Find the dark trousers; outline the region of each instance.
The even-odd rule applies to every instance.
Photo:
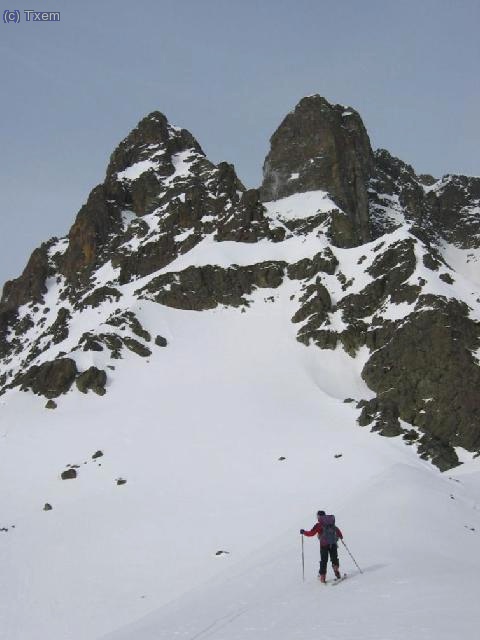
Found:
[[[331,545],[320,546],[320,556],[321,558],[319,575],[325,575],[327,570],[327,565],[329,557],[330,557],[332,565],[337,568],[339,565],[337,544],[329,544]]]

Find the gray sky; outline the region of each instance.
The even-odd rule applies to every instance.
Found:
[[[258,186],[270,136],[290,109],[304,96],[317,92],[331,101],[352,106],[362,115],[374,148],[383,147],[414,166],[415,170],[439,176],[449,172],[480,176],[479,148],[480,138],[480,0],[241,0],[50,0],[46,9],[61,12],[60,23],[26,22],[22,12],[20,24],[0,24],[1,93],[0,114],[0,284],[20,274],[32,250],[43,241],[66,233],[92,187],[103,180],[110,152],[146,113],[157,109],[165,113],[171,122],[190,130],[213,162],[232,161],[246,186]],[[32,9],[19,0],[13,8]]]

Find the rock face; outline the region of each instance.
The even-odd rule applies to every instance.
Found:
[[[381,149],[374,153],[374,171],[370,184],[370,215],[373,234],[377,238],[398,224],[397,213],[401,213],[411,225],[415,234],[433,244],[443,240],[465,249],[478,248],[480,244],[480,218],[479,214],[480,192],[480,178],[463,176],[447,175],[438,181],[430,176],[417,176],[411,166],[392,156],[388,151]]]
[[[21,277],[6,283],[0,303],[0,394],[18,389],[47,397],[47,408],[55,408],[65,393],[83,393],[82,402],[92,402],[90,390],[102,397],[108,385],[115,385],[116,370],[135,357],[146,367],[152,358],[163,359],[175,340],[175,322],[155,323],[142,307],[193,312],[248,313],[261,300],[289,309],[285,327],[303,346],[344,351],[353,359],[362,353],[362,364],[355,365],[374,397],[349,399],[358,409],[358,424],[387,437],[399,436],[443,470],[458,464],[456,446],[480,454],[480,365],[480,299],[475,268],[480,258],[480,178],[447,175],[441,179],[416,174],[412,167],[383,150],[373,152],[360,116],[353,109],[330,104],[318,95],[302,99],[273,134],[260,189],[245,189],[230,163],[213,164],[189,131],[171,125],[161,112],[148,114],[112,153],[104,182],[93,189],[65,238],[54,238],[34,251]]]
[[[14,280],[6,282],[3,288],[3,293],[0,302],[0,356],[4,355],[5,343],[5,334],[11,321],[15,317],[18,307],[29,302],[40,302],[46,290],[46,280],[49,269],[46,247],[43,244],[42,247],[35,249],[30,258],[21,276]]]
[[[297,193],[318,190],[327,191],[343,213],[338,213],[332,234],[334,243],[344,247],[354,246],[370,240],[370,229],[368,209],[368,183],[373,172],[374,161],[369,139],[361,118],[353,109],[331,104],[321,97],[316,95],[301,100],[293,112],[288,114],[271,138],[271,147],[264,164],[261,197],[263,201],[275,200]]]
[[[472,354],[480,345],[480,326],[470,319],[466,305],[453,301],[448,301],[427,297],[418,301],[417,306],[423,305],[425,309],[411,314],[408,323],[398,324],[384,340],[384,344],[374,352],[363,369],[362,376],[370,387],[378,393],[384,406],[388,403],[397,413],[398,417],[427,433],[420,442],[428,452],[431,439],[435,437],[435,448],[433,460],[441,469],[446,469],[459,461],[449,445],[462,446],[470,450],[480,450],[480,402],[477,390],[480,383],[480,367]]]
[[[275,288],[282,284],[285,267],[284,263],[259,263],[248,267],[241,267],[224,269],[210,265],[198,268],[191,267],[179,273],[172,273],[153,279],[145,288],[137,292],[140,297],[154,300],[159,303],[173,308],[200,311],[215,308],[219,305],[234,306],[248,305],[248,301],[245,296],[252,293],[255,288]]]

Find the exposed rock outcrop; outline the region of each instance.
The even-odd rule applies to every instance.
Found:
[[[435,245],[438,240],[445,240],[464,249],[480,247],[480,218],[478,214],[480,205],[480,178],[454,175],[447,175],[438,180],[430,176],[418,176],[411,166],[392,156],[388,151],[381,149],[374,153],[374,170],[369,188],[371,225],[375,238],[399,225],[399,213],[412,225],[412,231],[423,240]]]
[[[292,112],[288,114],[270,140],[271,147],[264,164],[261,197],[263,201],[275,200],[295,193],[318,190],[327,191],[342,211],[336,214],[331,232],[333,243],[343,247],[355,246],[371,239],[368,206],[368,183],[373,171],[373,155],[368,136],[360,116],[353,109],[328,103],[323,97],[316,95],[301,100]]]
[[[34,250],[21,276],[13,280],[7,281],[4,286],[0,304],[0,358],[8,352],[8,346],[5,341],[6,331],[15,319],[18,308],[27,303],[37,303],[41,302],[46,291],[46,281],[49,271],[49,267],[47,251],[47,247],[44,243],[41,247]]]
[[[282,284],[286,267],[285,263],[266,262],[244,267],[230,268],[226,269],[209,265],[202,267],[190,267],[179,273],[171,273],[155,278],[145,287],[135,293],[143,298],[152,299],[161,304],[175,308],[199,311],[215,308],[219,305],[224,305],[237,307],[243,305],[248,307],[249,301],[245,296],[251,294],[255,288],[276,288]]]
[[[76,385],[79,391],[83,393],[87,393],[90,390],[94,391],[97,395],[104,395],[106,391],[105,386],[107,379],[106,372],[92,365],[91,367],[79,375],[76,380]]]
[[[480,367],[471,353],[480,346],[480,326],[469,318],[466,306],[455,301],[445,301],[428,299],[428,309],[411,314],[408,322],[398,325],[387,342],[371,355],[361,374],[369,386],[383,401],[397,407],[399,417],[434,438],[436,449],[434,461],[441,468],[448,468],[444,459],[450,462],[454,453],[451,447],[462,446],[470,450],[480,450],[480,397],[478,390],[480,383]],[[424,441],[424,449],[428,452],[428,441]],[[443,453],[438,450],[441,444]],[[432,303],[437,307],[433,310]]]
[[[77,369],[75,361],[69,358],[61,358],[56,360],[45,362],[40,365],[34,365],[24,374],[19,376],[16,382],[23,390],[30,389],[36,394],[45,396],[46,398],[53,399],[68,391],[73,383],[77,374]]]

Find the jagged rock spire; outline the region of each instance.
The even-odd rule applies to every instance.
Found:
[[[331,104],[323,97],[315,95],[302,99],[291,113],[287,115],[270,139],[271,147],[264,164],[261,196],[263,201],[277,200],[295,193],[318,190],[326,190],[348,218],[341,223],[344,228],[338,243],[348,247],[370,240],[367,184],[372,173],[373,156],[368,136],[359,114],[353,109]]]

